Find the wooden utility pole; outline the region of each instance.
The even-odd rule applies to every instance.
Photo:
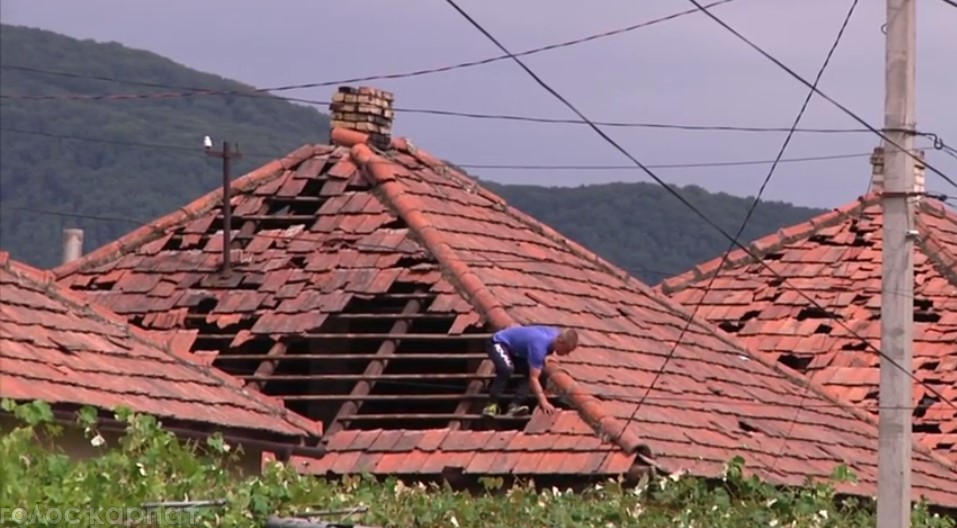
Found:
[[[241,159],[242,156],[237,146],[235,151],[232,150],[228,142],[224,141],[223,146],[221,151],[213,150],[208,144],[206,148],[206,154],[210,156],[222,159],[223,163],[223,181],[222,185],[223,189],[223,203],[222,207],[223,221],[223,252],[222,271],[223,275],[228,275],[231,270],[231,193],[231,161],[234,159]]]
[[[882,271],[880,389],[879,434],[879,454],[877,528],[905,528],[910,526],[912,435],[912,380],[913,308],[913,217],[915,164],[912,158],[915,126],[916,34],[916,0],[887,0],[886,26],[885,135],[904,150],[888,142],[884,146],[884,167]]]

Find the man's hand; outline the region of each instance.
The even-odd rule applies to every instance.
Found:
[[[541,410],[546,414],[552,414],[556,411],[556,407],[551,404],[551,403],[547,401],[543,401],[540,405]]]

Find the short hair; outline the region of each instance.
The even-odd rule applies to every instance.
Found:
[[[573,329],[569,328],[565,328],[559,333],[558,340],[569,346],[571,348],[576,348],[578,344],[578,336],[577,332]]]

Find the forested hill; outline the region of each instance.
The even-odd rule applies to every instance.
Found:
[[[283,153],[308,142],[325,142],[328,134],[328,117],[315,110],[270,97],[185,97],[119,101],[3,100],[0,104],[0,246],[16,258],[44,268],[58,264],[63,227],[82,227],[86,232],[86,250],[102,246],[138,226],[129,220],[149,221],[185,204],[220,184],[218,163],[203,154],[200,141],[206,133],[256,148],[237,164],[237,175],[269,160],[257,153]],[[516,206],[651,283],[717,255],[726,248],[728,242],[656,185],[637,183],[558,188],[486,184]],[[73,95],[168,92],[171,86],[229,90],[249,88],[239,83],[184,67],[164,57],[115,44],[82,41],[41,30],[3,25],[0,29],[0,94]],[[729,232],[735,232],[750,201],[689,186],[680,191]],[[777,203],[760,205],[745,236],[755,238],[816,215],[821,211]],[[10,69],[11,66],[138,81],[138,85]],[[42,214],[35,210],[66,212],[79,217]]]
[[[729,241],[660,186],[652,183],[618,183],[562,188],[519,185],[498,185],[486,183],[486,187],[498,193],[512,205],[551,226],[650,284],[656,284],[662,280],[721,254],[728,249]],[[730,235],[736,234],[754,200],[722,193],[711,193],[697,186],[684,186],[676,190]],[[741,236],[747,242],[788,226],[802,222],[825,211],[778,202],[760,202]]]

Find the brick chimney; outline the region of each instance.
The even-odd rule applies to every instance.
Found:
[[[392,93],[369,87],[340,87],[338,92],[334,94],[330,105],[331,117],[331,126],[359,131],[369,135],[370,143],[380,149],[386,150],[390,147],[393,121],[394,117],[393,102],[394,98]]]
[[[870,159],[872,167],[872,177],[870,190],[873,192],[882,190],[884,182],[884,151],[883,147],[876,147],[873,152]],[[913,192],[922,193],[926,191],[925,184],[925,166],[923,162],[917,162],[915,159],[914,172],[914,185]],[[921,149],[914,152],[920,160],[924,160],[924,153]],[[913,197],[914,201],[919,201],[922,196],[918,195]]]

